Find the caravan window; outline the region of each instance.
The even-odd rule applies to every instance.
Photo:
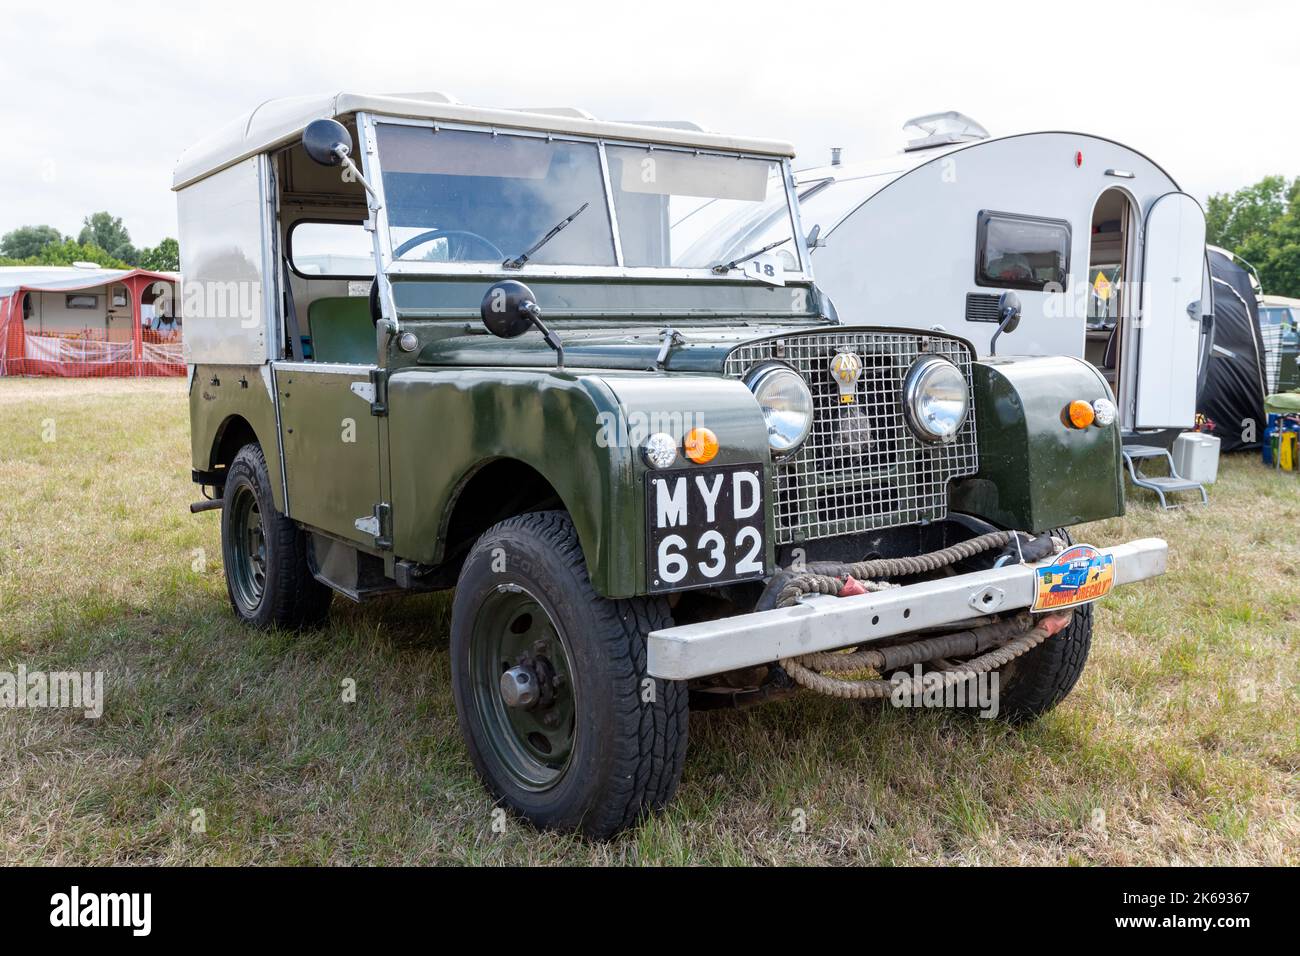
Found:
[[[1040,290],[1052,283],[1064,292],[1068,281],[1071,229],[1065,220],[1048,219],[984,210],[978,217],[976,271],[975,284],[987,287]]]

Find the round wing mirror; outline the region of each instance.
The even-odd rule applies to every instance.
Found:
[[[513,338],[522,334],[535,324],[535,319],[541,315],[534,294],[527,286],[516,280],[503,280],[491,286],[487,291],[481,303],[481,315],[483,323],[490,333],[503,338]]]
[[[352,138],[345,127],[334,119],[320,119],[308,124],[302,135],[302,145],[308,156],[316,163],[327,166],[340,166],[343,162],[343,155],[352,153]]]
[[[1014,332],[1018,326],[1020,320],[1022,308],[1018,295],[1012,291],[1004,291],[998,297],[998,306],[1000,330],[1009,333]]]

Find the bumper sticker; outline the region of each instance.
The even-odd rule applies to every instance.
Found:
[[[1056,556],[1052,565],[1036,568],[1036,593],[1032,610],[1036,612],[1056,610],[1094,601],[1108,594],[1114,583],[1114,563],[1112,554],[1103,555],[1092,545],[1073,545]]]

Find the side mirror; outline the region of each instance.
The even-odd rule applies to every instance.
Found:
[[[341,166],[344,162],[344,157],[351,154],[353,146],[351,136],[343,125],[332,119],[320,119],[308,124],[302,135],[302,143],[304,150],[313,161],[323,166]]]
[[[1018,326],[1021,317],[1022,307],[1018,295],[1012,291],[1005,291],[999,295],[998,307],[1000,322],[999,327],[1002,332],[1013,333]]]
[[[494,335],[503,338],[515,338],[533,326],[535,317],[541,317],[533,292],[524,284],[515,280],[504,280],[495,284],[488,289],[481,303],[481,315],[484,326]]]
[[[1005,291],[999,295],[998,304],[999,324],[990,341],[990,356],[996,356],[996,342],[1001,334],[1014,332],[1018,326],[1021,316],[1022,308],[1018,295],[1012,291]]]
[[[542,334],[545,341],[557,354],[559,368],[563,368],[563,346],[558,336],[542,322],[542,315],[531,288],[516,280],[503,280],[489,287],[481,303],[481,315],[484,326],[494,335],[504,338],[513,338],[522,334],[531,327],[536,327]]]

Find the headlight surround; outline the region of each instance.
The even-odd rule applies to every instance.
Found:
[[[916,361],[906,375],[903,385],[903,408],[908,425],[914,434],[923,441],[940,443],[954,440],[969,414],[969,389],[965,378],[956,365],[946,359],[936,356],[923,356]]]
[[[811,392],[801,376],[788,366],[777,363],[760,365],[746,377],[746,384],[755,395],[767,425],[769,447],[774,455],[789,455],[796,451],[806,439],[812,427],[813,415],[813,398]]]

